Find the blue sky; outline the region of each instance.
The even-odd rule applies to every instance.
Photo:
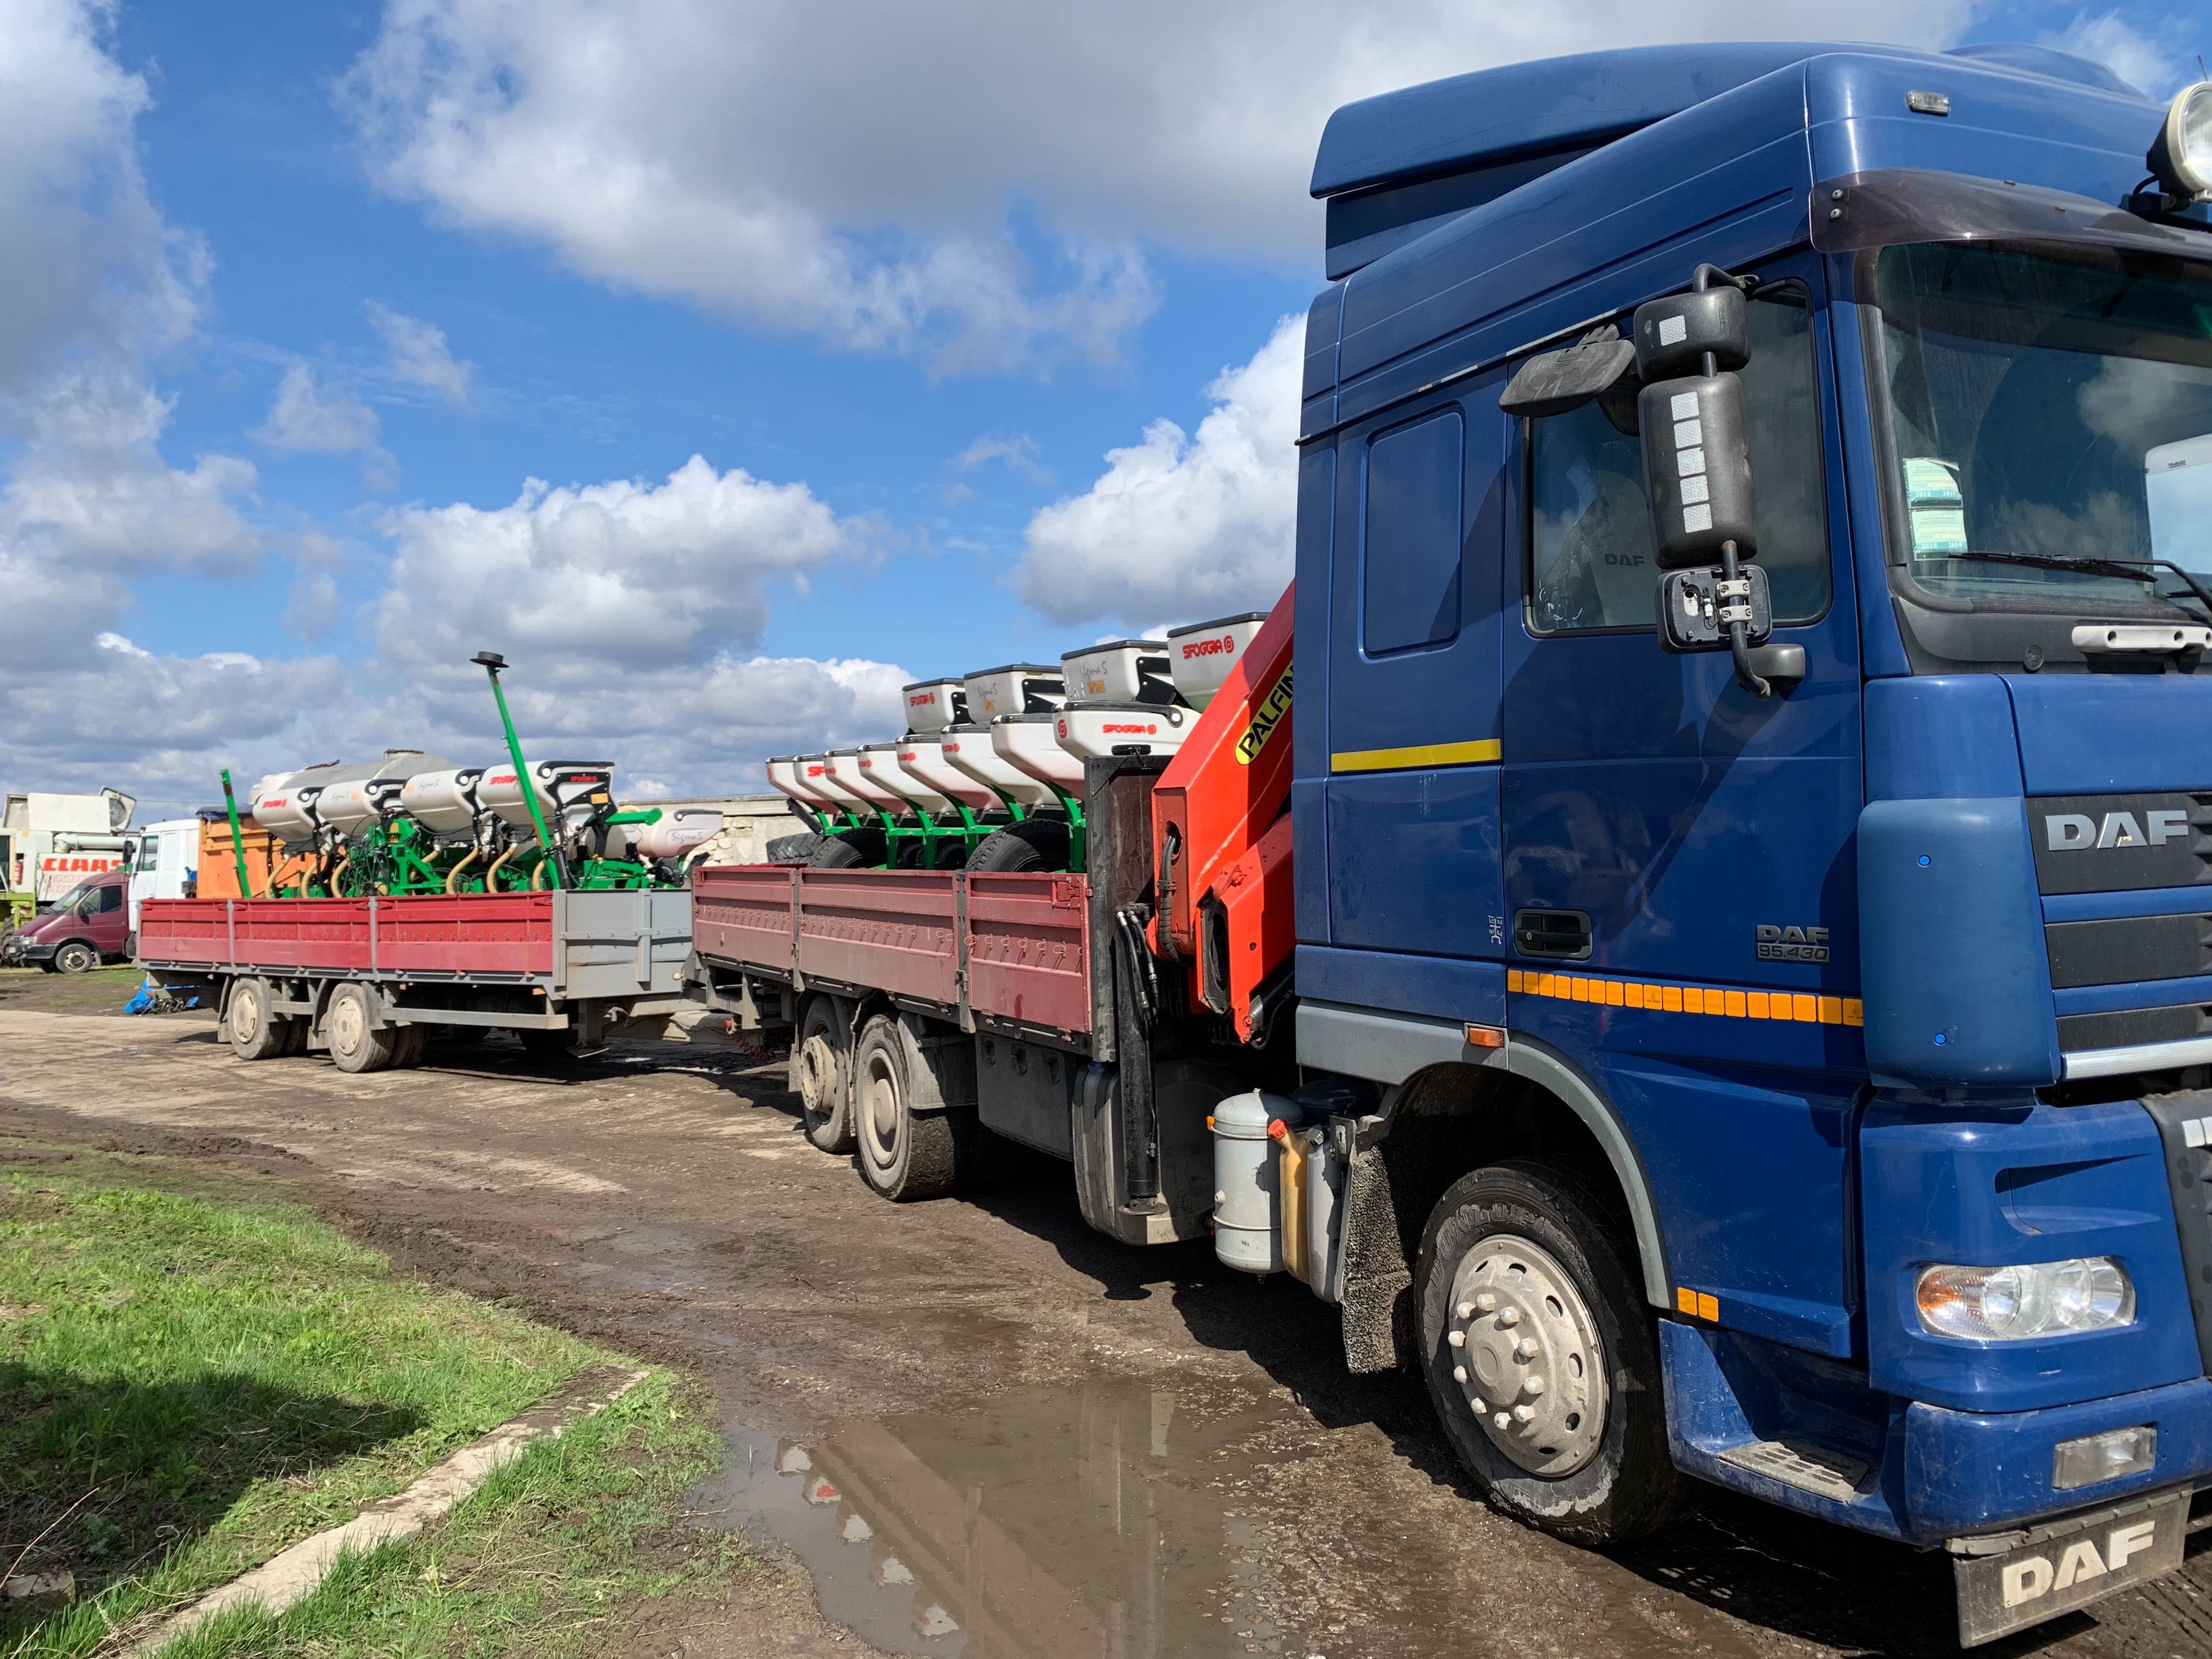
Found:
[[[1711,0],[1373,7],[1130,0],[1110,14],[1019,3],[520,0],[195,5],[0,0],[14,62],[0,58],[0,271],[21,297],[14,332],[0,322],[0,580],[13,595],[0,660],[0,783],[11,789],[118,785],[165,807],[210,799],[214,777],[417,743],[469,758],[490,731],[469,652],[505,648],[534,744],[611,752],[637,786],[684,791],[756,787],[760,755],[883,734],[897,679],[1057,653],[1094,638],[1267,605],[1288,573],[1291,316],[1318,286],[1319,216],[1303,190],[1319,124],[1338,102],[1437,75],[1560,52],[1741,32],[1741,9]],[[2159,94],[2194,76],[2203,10],[1873,1],[1767,8],[1761,33],[1914,42],[2043,39],[2100,57]]]

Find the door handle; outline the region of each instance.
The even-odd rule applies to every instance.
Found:
[[[1553,959],[1585,959],[1592,953],[1593,936],[1590,918],[1581,911],[1525,908],[1515,913],[1514,938],[1516,949],[1522,955]]]

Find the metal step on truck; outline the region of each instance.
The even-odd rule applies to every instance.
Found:
[[[693,992],[744,1027],[788,1034],[810,1134],[892,1199],[957,1190],[990,1133],[1066,1156],[1086,1219],[1133,1244],[1205,1236],[1231,1267],[1289,1275],[1339,1309],[1347,1366],[1419,1370],[1456,1454],[1499,1510],[1575,1542],[1607,1546],[1662,1527],[1712,1485],[1952,1559],[1961,1640],[1978,1644],[2173,1571],[2212,1498],[2212,84],[2156,106],[2100,65],[2047,50],[1758,44],[1628,51],[1482,71],[1346,106],[1326,128],[1311,185],[1325,203],[1327,279],[1307,322],[1292,592],[1242,645],[1211,702],[1146,686],[1144,642],[1125,641],[1118,692],[1036,664],[908,687],[909,732],[859,750],[769,763],[812,828],[786,867],[693,871]]]

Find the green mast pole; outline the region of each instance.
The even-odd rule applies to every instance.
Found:
[[[499,677],[500,670],[507,665],[502,654],[483,650],[471,660],[486,668],[500,714],[508,751],[541,845],[552,860],[562,888],[569,886],[569,874],[563,854],[556,841],[550,835],[504,696]]]
[[[225,768],[221,774],[229,825],[232,832],[236,872],[241,897],[252,897],[246,864],[243,854],[242,830],[230,772]]]

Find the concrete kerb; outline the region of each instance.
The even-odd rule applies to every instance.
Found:
[[[401,1492],[366,1506],[355,1518],[304,1540],[165,1620],[151,1632],[119,1650],[124,1659],[151,1659],[167,1644],[238,1607],[256,1601],[274,1618],[313,1594],[343,1553],[368,1552],[384,1543],[415,1536],[471,1497],[493,1473],[516,1459],[534,1442],[556,1439],[573,1425],[605,1410],[646,1378],[646,1371],[596,1365],[585,1370],[531,1410],[500,1426],[428,1471]]]

